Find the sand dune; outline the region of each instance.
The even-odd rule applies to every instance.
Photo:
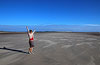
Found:
[[[26,33],[16,34],[18,33],[8,34],[4,33],[0,33],[0,65],[100,65],[100,38],[99,33],[95,35],[95,33],[35,33],[35,45],[34,54],[27,54],[29,46],[28,43],[28,37]]]

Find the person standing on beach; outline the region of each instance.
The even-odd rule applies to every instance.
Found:
[[[29,42],[29,47],[30,45],[29,52],[27,53],[31,54],[35,54],[31,51],[33,51],[34,45],[34,36],[35,30],[33,31],[28,29],[27,25],[26,27],[28,32]]]

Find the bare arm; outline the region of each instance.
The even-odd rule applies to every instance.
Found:
[[[32,32],[35,33],[35,30]]]
[[[29,31],[28,26],[26,26],[26,27],[29,34]]]

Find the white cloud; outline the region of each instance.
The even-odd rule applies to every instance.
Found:
[[[100,24],[84,24],[87,26],[100,26]]]

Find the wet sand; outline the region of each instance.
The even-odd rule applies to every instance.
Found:
[[[56,33],[50,32],[52,33],[47,32],[49,33],[35,33],[35,37],[34,44],[35,42],[34,54],[27,54],[29,46],[28,41],[28,37],[26,33],[9,33],[10,34],[4,33],[0,33],[0,65],[100,65],[100,33],[69,33]]]

